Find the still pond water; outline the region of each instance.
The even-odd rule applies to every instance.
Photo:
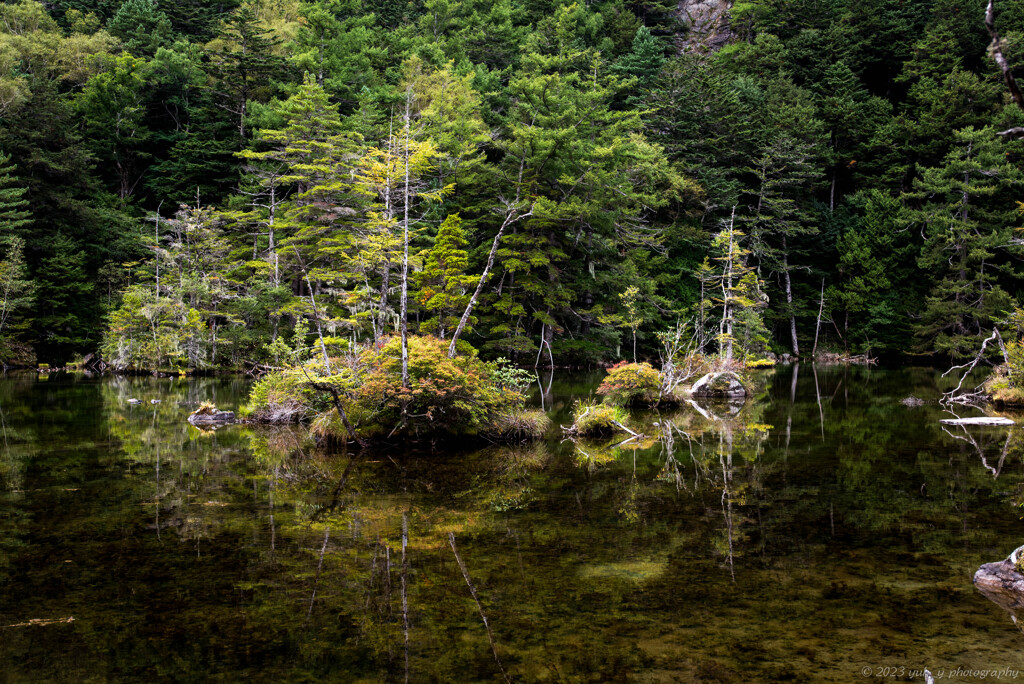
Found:
[[[204,434],[183,422],[188,411],[203,399],[236,409],[250,386],[246,379],[163,379],[20,374],[0,377],[0,681],[505,681],[702,681],[715,682],[832,681],[911,680],[916,670],[945,671],[944,681],[979,681],[965,670],[1024,670],[1024,636],[1007,614],[972,588],[973,572],[1024,542],[1024,434],[1003,428],[941,429],[938,404],[904,407],[902,397],[938,398],[938,374],[929,369],[813,368],[807,364],[766,372],[754,401],[636,417],[650,438],[625,444],[560,442],[572,398],[592,391],[598,375],[558,375],[532,398],[551,412],[556,427],[545,443],[512,448],[371,451],[358,457],[320,452],[296,430],[262,431],[239,425]]]

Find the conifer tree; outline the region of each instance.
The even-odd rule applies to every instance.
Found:
[[[171,36],[171,22],[165,13],[160,10],[155,0],[125,0],[107,24],[107,31],[121,39],[124,49],[134,55],[154,55],[158,48],[170,42]]]
[[[273,89],[273,79],[284,71],[284,60],[274,53],[274,47],[281,42],[260,25],[251,2],[247,2],[235,10],[224,23],[218,38],[208,45],[210,60],[210,72],[215,80],[213,91],[217,97],[219,106],[234,116],[240,140],[245,140],[249,100],[267,101]]]
[[[31,223],[31,214],[28,210],[29,202],[24,196],[29,189],[20,184],[17,178],[11,174],[16,170],[16,165],[11,163],[12,155],[0,153],[0,241],[8,242],[24,228]]]
[[[420,332],[436,334],[442,340],[458,324],[460,315],[469,301],[468,291],[476,282],[476,277],[466,275],[468,264],[467,237],[459,214],[450,214],[444,221],[438,231],[434,244],[428,254],[418,278],[420,284],[419,301],[424,310],[433,315],[420,325]],[[470,326],[476,320],[474,316],[470,321]]]
[[[1007,161],[1003,145],[990,127],[979,129],[969,127],[956,133],[955,144],[942,165],[925,169],[906,199],[921,202],[911,216],[923,228],[927,237],[919,259],[919,267],[935,275],[935,279],[917,327],[917,335],[927,346],[955,357],[973,353],[978,338],[998,313],[1012,309],[1011,298],[1001,284],[1016,273],[1007,259],[1006,249],[1014,249],[1012,236],[1014,216],[1005,190],[1021,186],[1022,178],[1019,170]]]
[[[8,246],[4,258],[0,263],[0,343],[10,337],[11,326],[33,302],[34,283],[29,279],[24,256],[24,243],[21,238],[11,237],[8,241]]]
[[[640,26],[635,34],[630,52],[619,58],[611,67],[612,72],[624,78],[635,79],[634,84],[629,87],[626,103],[631,106],[636,106],[649,91],[666,61],[664,43],[652,34],[646,26]]]

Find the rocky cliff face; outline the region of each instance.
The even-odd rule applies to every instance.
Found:
[[[678,15],[684,26],[684,31],[679,37],[677,42],[681,50],[716,51],[726,44],[732,36],[730,25],[729,10],[734,3],[730,0],[678,0]]]

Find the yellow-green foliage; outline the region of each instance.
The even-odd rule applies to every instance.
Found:
[[[628,419],[628,415],[622,407],[592,402],[578,401],[573,409],[573,424],[572,431],[578,436],[593,436],[610,434],[619,430],[615,423],[625,424]]]
[[[293,422],[307,416],[306,405],[311,401],[313,393],[307,386],[308,381],[300,370],[290,369],[282,371],[275,371],[264,376],[253,385],[247,404],[241,408],[240,413],[257,421],[276,422]]]
[[[773,367],[777,364],[775,361],[768,359],[757,359],[755,360],[750,360],[745,362],[745,367],[749,369],[764,368],[768,368]]]
[[[661,374],[648,363],[628,363],[624,362],[615,365],[610,368],[607,375],[596,392],[605,398],[606,403],[621,406],[642,402],[657,402],[661,381]]]
[[[1010,387],[1024,387],[1024,345],[1019,341],[1010,341],[1006,346],[1008,361],[1005,367],[1006,371],[1006,378]]]
[[[401,378],[401,343],[399,338],[392,338],[380,347],[369,350],[360,357],[365,371],[353,397],[360,407],[375,416],[377,421],[390,429],[400,422],[403,405],[407,406],[409,430],[415,433],[475,434],[486,431],[498,419],[520,410],[526,400],[522,388],[516,385],[514,372],[512,384],[504,380],[509,374],[501,364],[483,362],[474,353],[448,358],[448,343],[436,337],[409,337],[409,388],[403,388]]]
[[[994,403],[1015,406],[1024,406],[1024,353],[1020,344],[1011,342],[1007,347],[1010,364],[998,366],[986,380],[984,386],[985,391]]]
[[[275,372],[262,379],[254,386],[244,412],[257,420],[280,422],[313,419],[311,430],[315,436],[343,441],[349,437],[338,415],[329,392],[312,388],[310,380],[336,387],[343,407],[358,436],[368,438],[391,434],[402,424],[404,407],[406,414],[406,432],[414,434],[480,434],[503,439],[535,438],[543,435],[548,425],[546,415],[524,411],[525,388],[532,376],[500,362],[484,362],[473,353],[447,358],[448,342],[432,337],[411,336],[409,340],[409,388],[402,387],[401,340],[395,337],[364,351],[351,366],[335,363],[334,373],[327,376],[316,362],[309,362],[306,367]]]
[[[199,406],[193,413],[193,415],[203,415],[215,413],[217,409],[216,405],[212,402],[208,401],[203,401]]]

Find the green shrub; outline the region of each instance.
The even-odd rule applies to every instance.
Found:
[[[1006,346],[1008,361],[1005,367],[1007,379],[1011,387],[1024,387],[1024,345],[1019,341],[1010,341]]]
[[[605,401],[613,405],[624,406],[644,401],[653,403],[657,400],[661,383],[661,374],[648,363],[632,363],[622,362],[610,368],[606,377],[599,387],[597,393],[605,398]]]
[[[758,359],[746,361],[745,366],[747,369],[766,368],[774,367],[777,363],[773,360],[767,359]]]

